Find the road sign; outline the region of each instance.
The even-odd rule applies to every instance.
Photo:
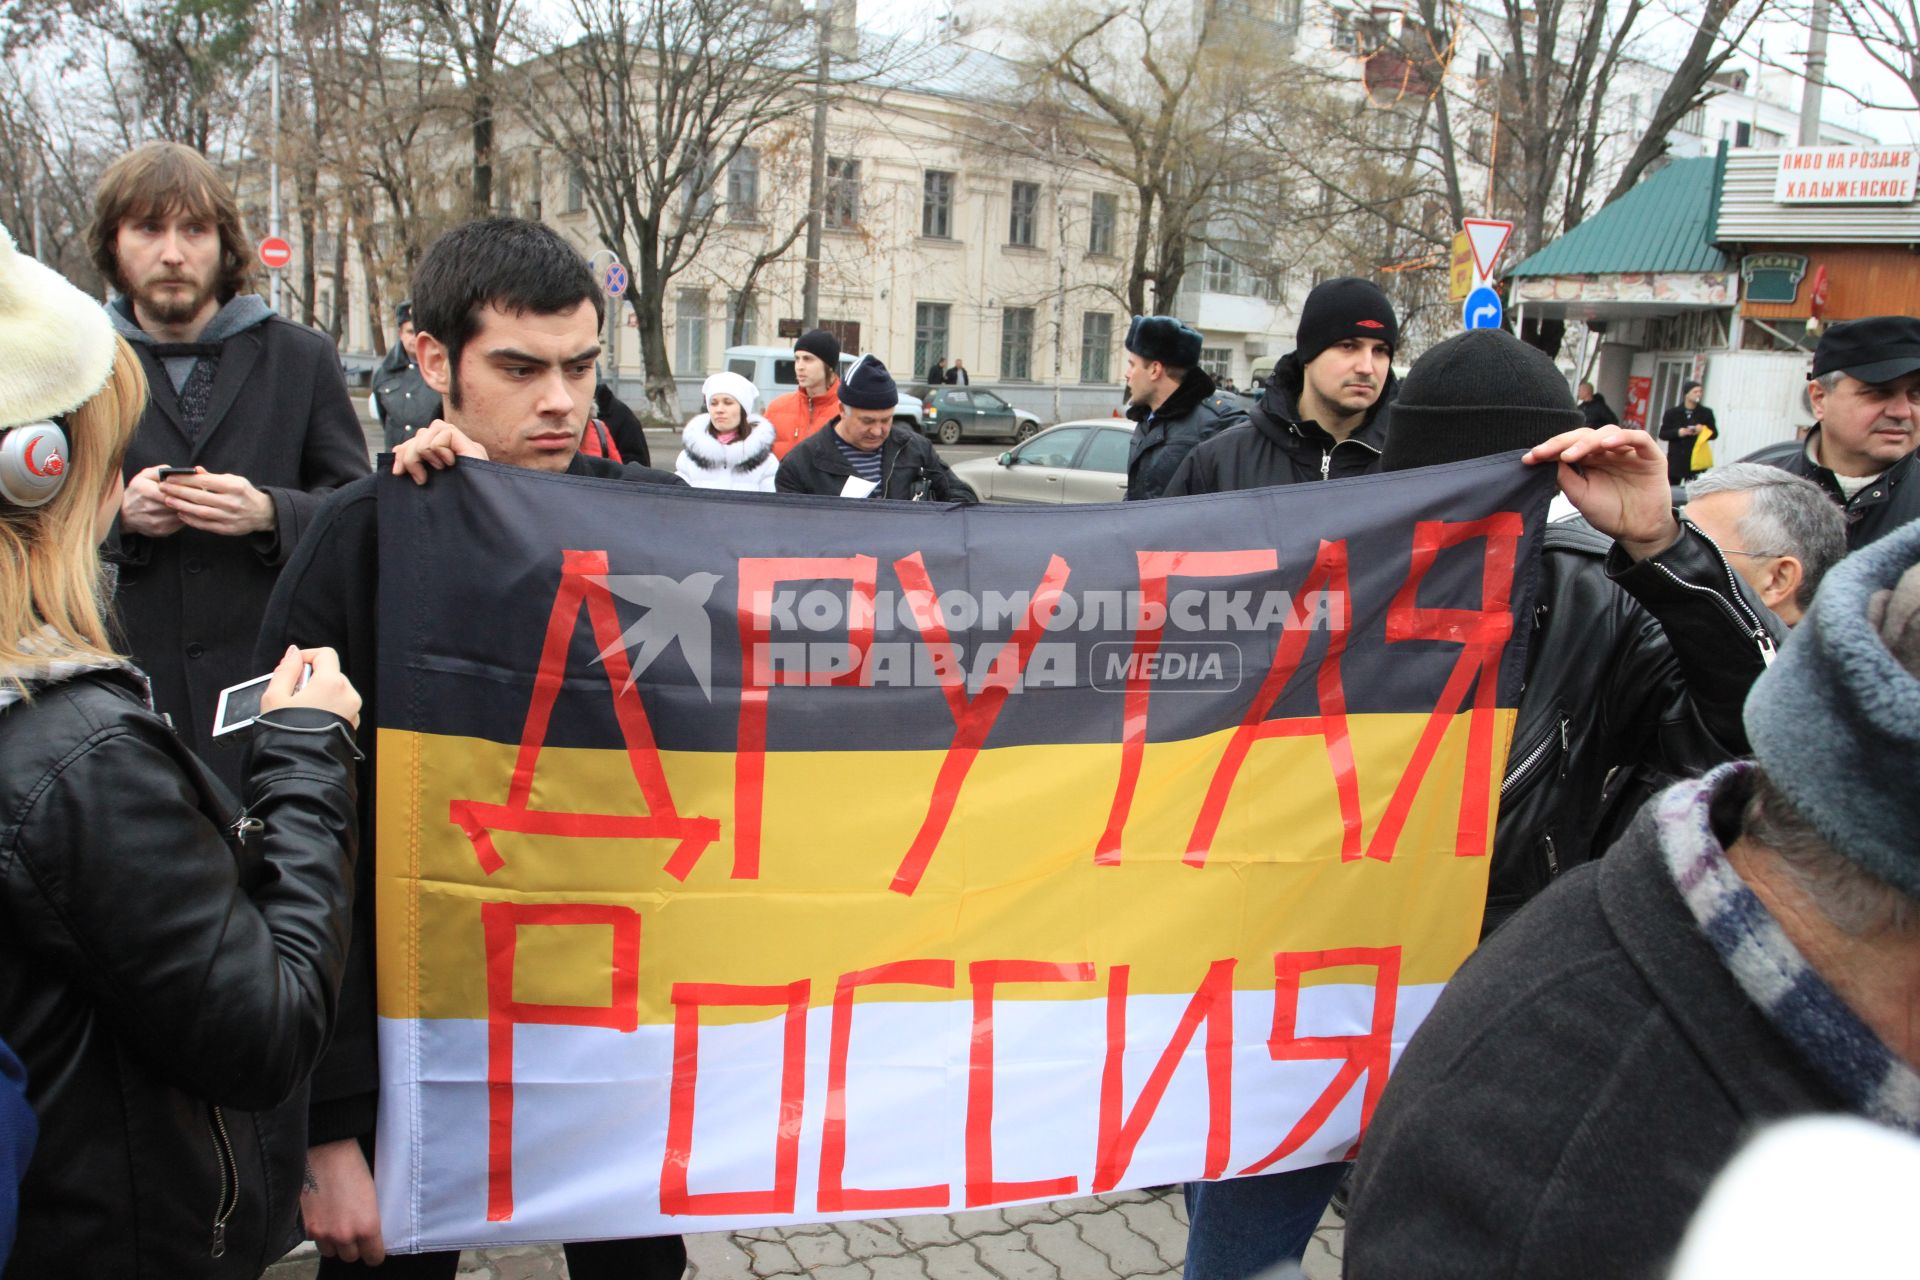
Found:
[[[1464,230],[1454,236],[1451,251],[1450,276],[1450,301],[1462,303],[1477,283],[1475,268],[1470,239]]]
[[[1498,293],[1491,287],[1483,285],[1474,289],[1465,300],[1462,311],[1464,325],[1468,330],[1500,327],[1503,319],[1503,307]]]
[[[1463,232],[1468,238],[1475,266],[1481,281],[1489,281],[1493,278],[1495,266],[1513,231],[1513,223],[1508,221],[1467,218],[1462,221]]]
[[[604,288],[609,295],[616,298],[622,295],[628,286],[629,280],[627,271],[620,263],[614,262],[606,270],[603,277]]]
[[[259,243],[257,251],[258,256],[263,265],[272,270],[279,270],[289,265],[293,256],[291,246],[287,240],[278,236],[269,236]]]

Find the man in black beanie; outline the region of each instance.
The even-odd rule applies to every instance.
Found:
[[[1560,489],[1585,518],[1546,526],[1527,665],[1493,841],[1484,937],[1564,871],[1600,855],[1591,843],[1609,770],[1646,766],[1690,777],[1748,752],[1741,710],[1751,684],[1766,669],[1785,628],[1753,598],[1709,538],[1674,513],[1660,445],[1644,431],[1587,427],[1562,375],[1548,356],[1502,330],[1476,330],[1440,343],[1414,364],[1395,404],[1395,426],[1380,463],[1389,472],[1509,453],[1535,465],[1556,465]],[[1329,1165],[1236,1181],[1189,1185],[1188,1280],[1235,1280],[1302,1251],[1339,1178],[1340,1165]],[[1304,1233],[1285,1239],[1259,1223],[1306,1222]],[[1248,1258],[1247,1240],[1280,1251]]]
[[[896,382],[879,359],[867,354],[850,368],[838,391],[842,413],[823,428],[801,441],[782,461],[776,474],[776,491],[858,499],[872,497],[915,500],[974,502],[977,495],[954,475],[926,438],[896,422],[894,415],[899,396]]]
[[[812,329],[796,338],[794,361],[795,389],[768,402],[764,415],[775,428],[774,455],[783,459],[796,445],[820,431],[841,415],[842,405],[836,394],[840,376],[841,345],[828,329]]]
[[[1129,452],[1127,501],[1159,497],[1192,448],[1217,432],[1245,420],[1245,411],[1233,400],[1217,395],[1213,379],[1199,364],[1203,339],[1197,330],[1169,316],[1135,316],[1127,333],[1124,378],[1129,400],[1127,414],[1136,424]]]
[[[1303,307],[1295,351],[1279,359],[1245,425],[1223,432],[1194,451],[1167,487],[1167,496],[1221,492],[1365,474],[1378,470],[1396,388],[1390,362],[1398,342],[1398,321],[1390,300],[1377,285],[1356,277],[1340,277],[1314,287]]]

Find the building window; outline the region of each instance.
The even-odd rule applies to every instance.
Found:
[[[1477,158],[1487,157],[1489,150],[1489,135],[1487,129],[1478,125],[1470,129],[1468,137],[1468,152],[1470,156]]]
[[[1103,312],[1086,312],[1083,316],[1080,380],[1084,383],[1106,383],[1110,381],[1110,363],[1113,340],[1113,314]]]
[[[729,163],[727,179],[728,220],[737,223],[750,223],[758,220],[759,157],[756,149],[742,148]]]
[[[583,166],[576,163],[570,166],[568,174],[565,213],[574,214],[583,212],[586,207],[587,174]]]
[[[707,343],[708,299],[705,291],[697,289],[682,289],[677,294],[675,317],[675,364],[683,373],[705,373],[707,365]]]
[[[1704,137],[1706,116],[1704,104],[1691,109],[1682,119],[1677,127],[1677,131],[1699,137]]]
[[[1008,243],[1015,246],[1030,247],[1035,246],[1040,199],[1040,188],[1037,183],[1014,182],[1012,186],[1011,207]]]
[[[1206,292],[1231,294],[1236,292],[1236,265],[1230,256],[1216,246],[1206,246],[1203,257],[1203,287]]]
[[[1092,198],[1089,232],[1088,253],[1092,255],[1107,256],[1113,253],[1114,235],[1117,224],[1118,200],[1115,195],[1108,193],[1095,193]]]
[[[1225,347],[1204,347],[1201,352],[1200,367],[1217,383],[1231,375],[1232,367],[1232,349]]]
[[[1003,311],[1001,343],[1001,376],[1004,380],[1031,380],[1032,352],[1034,333],[1035,311],[1031,308],[1008,308]]]
[[[924,174],[922,225],[921,234],[926,237],[946,239],[952,238],[952,226],[954,175],[950,172],[929,170]]]
[[[949,358],[953,353],[949,350],[950,303],[916,303],[914,356],[912,367],[916,373],[930,368],[935,360]]]
[[[1488,51],[1482,50],[1477,53],[1475,63],[1475,79],[1484,82],[1491,78],[1493,67],[1492,54]]]
[[[743,313],[741,309],[741,294],[737,291],[729,291],[727,301],[725,341],[727,345],[751,345],[757,341],[757,308],[751,305],[747,306]]]
[[[1336,9],[1331,16],[1331,42],[1334,48],[1350,52],[1358,51],[1358,40],[1351,16]]]
[[[860,163],[857,159],[828,156],[826,164],[826,189],[824,197],[824,224],[828,229],[845,230],[858,227],[860,218]]]

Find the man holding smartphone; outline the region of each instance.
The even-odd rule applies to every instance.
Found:
[[[232,193],[204,157],[180,144],[154,142],[133,150],[110,166],[97,189],[88,245],[95,265],[120,294],[107,308],[116,329],[141,357],[152,397],[125,458],[126,491],[105,549],[120,571],[115,604],[124,645],[151,680],[156,708],[237,794],[243,790],[243,751],[210,735],[220,690],[258,674],[251,660],[262,616],[278,575],[325,493],[369,471],[364,432],[346,390],[334,347],[324,336],[275,315],[251,289],[254,256]]]

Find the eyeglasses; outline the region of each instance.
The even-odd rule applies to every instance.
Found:
[[[1755,552],[1722,546],[1720,549],[1724,554],[1745,556],[1751,558],[1785,558],[1787,553],[1781,552]]]

